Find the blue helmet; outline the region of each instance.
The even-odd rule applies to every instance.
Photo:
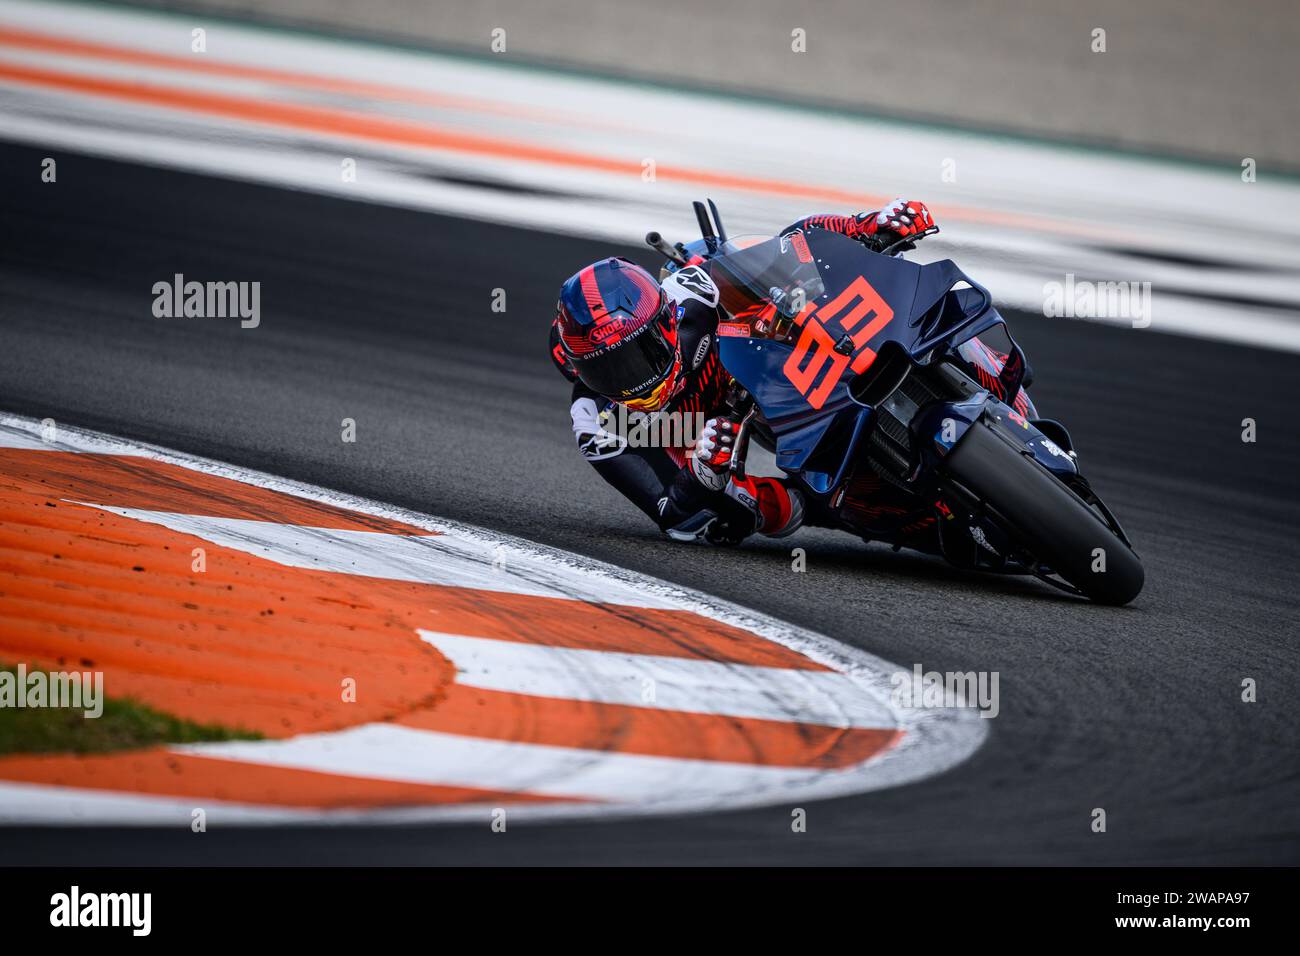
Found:
[[[674,395],[681,380],[681,360],[677,345],[677,330],[671,301],[650,272],[622,257],[609,257],[578,271],[562,285],[556,319],[560,350],[577,377],[596,393],[630,406],[658,409]]]

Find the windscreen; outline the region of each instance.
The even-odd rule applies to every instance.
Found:
[[[754,317],[769,307],[789,317],[797,315],[806,303],[812,301],[825,291],[814,257],[802,232],[795,233],[763,240],[731,240],[723,246],[720,254],[711,261],[710,273],[719,290],[722,307],[735,317]]]

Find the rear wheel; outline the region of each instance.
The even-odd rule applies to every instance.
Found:
[[[1109,605],[1125,605],[1139,595],[1144,583],[1144,568],[1134,551],[1076,494],[1040,464],[997,435],[983,419],[969,429],[946,458],[943,471],[983,506],[1030,554],[1092,600]]]

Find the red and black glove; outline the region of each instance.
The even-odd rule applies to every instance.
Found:
[[[690,469],[695,478],[706,488],[712,491],[722,491],[726,486],[729,468],[735,451],[735,441],[739,431],[739,423],[727,418],[710,418],[696,441],[690,460]]]
[[[860,214],[857,218],[859,225],[858,236],[877,251],[893,250],[902,251],[913,248],[916,240],[940,231],[927,207],[923,202],[906,200],[899,198],[877,212]]]

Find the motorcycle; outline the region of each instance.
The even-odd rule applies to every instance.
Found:
[[[730,405],[740,424],[731,468],[743,478],[751,440],[767,448],[793,488],[803,491],[809,524],[841,529],[865,539],[941,556],[961,568],[1034,576],[1062,590],[1108,605],[1124,605],[1140,594],[1144,568],[1121,524],[1081,472],[1071,435],[1061,422],[1041,417],[1027,393],[1029,366],[987,291],[949,260],[920,265],[897,257],[898,245],[876,252],[839,233],[815,229],[774,237],[728,238],[714,202],[694,204],[702,238],[672,245],[655,232],[646,241],[667,258],[664,274],[694,265],[709,271],[726,315],[717,330],[720,360],[734,381]]]

